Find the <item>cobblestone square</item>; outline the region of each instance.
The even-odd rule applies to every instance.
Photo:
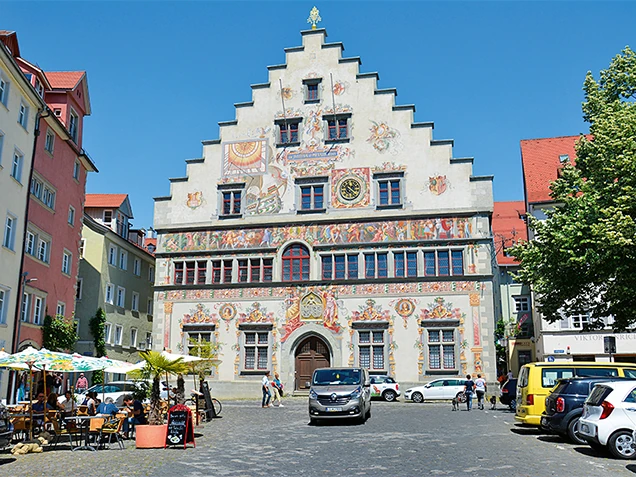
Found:
[[[284,408],[261,409],[259,402],[237,401],[224,403],[222,417],[197,429],[196,448],[143,450],[134,448],[134,441],[126,441],[126,450],[79,451],[71,452],[67,445],[39,454],[28,454],[0,466],[0,476],[25,477],[45,476],[50,477],[76,475],[133,477],[138,476],[324,476],[335,475],[414,476],[428,475],[519,476],[630,476],[636,471],[636,465],[614,459],[607,454],[599,454],[586,447],[572,445],[555,436],[548,436],[531,429],[521,429],[514,425],[513,414],[506,409],[452,412],[450,403],[426,403],[422,404],[373,402],[371,419],[364,425],[339,422],[309,427],[305,398],[286,399]],[[11,459],[11,455],[5,451],[3,458]]]

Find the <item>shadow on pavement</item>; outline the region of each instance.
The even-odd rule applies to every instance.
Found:
[[[523,435],[541,435],[545,434],[545,432],[538,428],[517,426],[510,429],[510,431],[516,434]]]
[[[315,427],[333,427],[354,426],[358,426],[366,424],[354,418],[351,419],[333,419],[329,420],[327,419],[323,419],[319,420],[314,423],[308,423],[308,426]]]
[[[552,443],[567,443],[568,441],[561,436],[557,434],[545,434],[547,435],[542,435],[538,437],[538,440],[545,442]]]
[[[588,446],[578,446],[573,449],[579,453],[589,457],[604,458],[609,458],[609,452],[604,449],[594,449]],[[636,469],[632,471],[636,473]]]
[[[636,464],[628,464],[625,468],[633,473],[636,473]]]

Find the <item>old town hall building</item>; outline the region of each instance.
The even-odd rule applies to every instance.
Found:
[[[360,73],[361,59],[343,57],[343,44],[327,42],[325,29],[302,31],[302,46],[286,48],[286,63],[269,67],[269,82],[251,85],[253,101],[236,104],[236,119],[220,123],[220,138],[203,141],[203,158],[187,160],[187,177],[170,179],[170,196],[155,198],[155,227],[158,237],[153,348],[186,354],[209,340],[218,347],[220,364],[213,374],[212,385],[219,394],[260,392],[259,379],[266,369],[279,372],[289,391],[306,389],[313,369],[325,366],[363,366],[375,373],[394,375],[402,384],[480,372],[495,380],[493,265],[491,221],[493,207],[492,176],[473,176],[471,158],[453,158],[453,140],[433,140],[433,123],[413,122],[415,106],[395,104],[396,89],[378,89],[378,73]]]

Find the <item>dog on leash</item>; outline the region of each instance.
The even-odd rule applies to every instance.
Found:
[[[491,408],[489,409],[494,410],[496,409],[496,405],[497,399],[495,395],[494,395],[490,397]]]
[[[452,411],[458,411],[459,409],[459,401],[457,397],[454,397],[452,400]]]

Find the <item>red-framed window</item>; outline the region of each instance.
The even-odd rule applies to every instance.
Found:
[[[174,265],[174,284],[181,284],[183,283],[184,273],[184,263],[182,262],[175,262]]]
[[[340,139],[344,139],[348,138],[348,120],[345,118],[336,118],[327,120],[328,126],[328,140]]]
[[[238,276],[239,282],[248,282],[249,278],[249,273],[248,260],[246,259],[239,259],[238,262],[238,270],[239,274]]]
[[[310,257],[308,249],[303,245],[299,244],[295,244],[288,247],[284,252],[282,257],[283,263],[282,272],[282,279],[286,281],[309,280],[310,270]]]
[[[213,260],[212,263],[212,283],[221,283],[222,273],[222,264],[221,260]]]
[[[231,283],[232,281],[232,260],[223,260],[223,283]]]
[[[306,99],[311,101],[312,100],[317,100],[320,98],[318,97],[319,91],[319,84],[317,83],[308,83],[306,86],[306,95],[307,93]]]
[[[185,283],[188,284],[194,284],[195,280],[195,262],[193,261],[189,261],[185,263],[186,267],[186,276],[185,274],[186,279]]]
[[[207,273],[207,262],[205,261],[198,261],[197,264],[197,284],[204,284],[206,283]]]
[[[236,215],[241,214],[241,208],[242,190],[237,190],[235,191],[224,191],[222,194],[223,204],[222,215]]]
[[[273,259],[271,258],[264,258],[263,260],[262,258],[263,264],[263,282],[271,282],[273,279]]]
[[[286,144],[299,142],[299,122],[287,122],[279,125],[280,139],[280,144]]]

